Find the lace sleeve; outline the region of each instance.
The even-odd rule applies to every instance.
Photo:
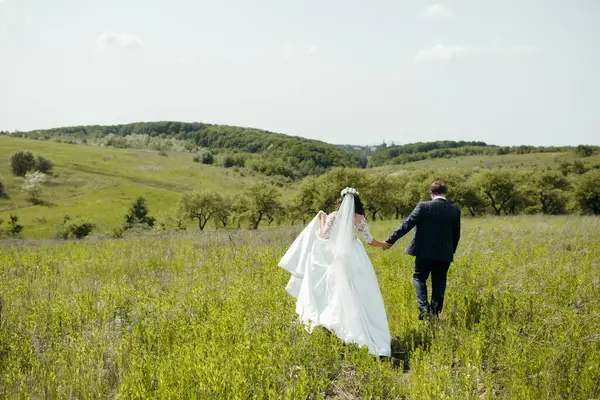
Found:
[[[319,235],[324,239],[329,239],[332,227],[335,220],[335,213],[333,213],[328,215],[325,224],[322,231]]]
[[[371,235],[366,219],[362,217],[360,222],[357,227],[362,236],[365,241],[365,242],[370,243],[374,241],[374,237]]]

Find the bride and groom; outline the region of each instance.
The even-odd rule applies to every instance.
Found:
[[[296,298],[296,311],[301,321],[307,325],[309,330],[316,326],[322,326],[336,334],[342,341],[368,347],[370,354],[381,356],[391,356],[390,334],[384,305],[376,275],[364,247],[358,237],[358,232],[368,245],[386,250],[415,226],[415,235],[405,252],[415,257],[415,267],[413,277],[417,298],[420,319],[439,314],[442,309],[448,270],[460,238],[460,210],[446,200],[447,188],[442,182],[437,181],[432,183],[430,188],[432,200],[419,203],[406,220],[383,242],[375,240],[369,230],[359,192],[352,188],[344,188],[338,201],[337,211],[327,215],[321,210],[295,240],[278,265],[293,274],[286,287],[287,292]],[[431,303],[428,299],[426,281],[431,273],[432,290]]]

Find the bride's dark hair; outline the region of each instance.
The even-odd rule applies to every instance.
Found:
[[[355,213],[364,216],[364,207],[361,201],[359,196],[355,194],[350,194],[352,195],[354,199]],[[338,211],[341,206],[344,196],[342,196],[338,198],[337,205],[337,207]]]

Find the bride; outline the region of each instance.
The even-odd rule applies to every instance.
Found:
[[[296,311],[300,318],[311,330],[315,326],[322,326],[334,332],[342,341],[368,347],[369,352],[374,355],[391,356],[390,335],[383,301],[373,267],[363,245],[357,237],[359,231],[367,244],[376,247],[384,247],[384,243],[375,240],[370,233],[364,214],[364,209],[356,189],[346,188],[341,193],[337,211],[327,216],[324,212],[320,211],[312,222],[299,234],[278,265],[293,274],[285,289],[297,299]]]

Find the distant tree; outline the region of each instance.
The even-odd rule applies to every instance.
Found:
[[[292,201],[293,202],[288,203],[286,207],[286,214],[291,225],[295,225],[296,221],[301,221],[303,225],[306,225],[307,219],[307,214],[304,213],[296,202]]]
[[[38,203],[41,192],[42,184],[48,179],[44,173],[37,171],[31,173],[30,172],[26,173],[24,182],[21,188],[22,191],[28,193],[30,197],[30,201],[34,203]]]
[[[149,216],[149,210],[145,202],[145,199],[139,196],[134,202],[125,216],[125,220],[124,229],[126,230],[131,229],[136,226],[147,227],[153,227],[155,222],[155,218]]]
[[[576,149],[576,154],[581,157],[588,157],[594,154],[594,149],[592,146],[584,145],[578,145]]]
[[[578,177],[575,183],[575,196],[583,213],[586,214],[600,215],[600,170],[594,169]]]
[[[268,184],[256,184],[246,192],[246,197],[248,200],[248,218],[251,225],[252,229],[257,229],[261,221],[266,217],[273,217],[279,211],[283,209],[279,200],[281,195],[276,187]]]
[[[391,185],[390,179],[384,174],[376,174],[369,177],[367,182],[365,195],[363,197],[365,204],[366,211],[369,213],[373,221],[376,221],[378,215],[386,214],[393,209],[394,202],[393,193],[390,189]]]
[[[479,188],[478,188],[468,181],[452,188],[451,188],[455,202],[460,206],[466,208],[469,212],[471,216],[479,215],[484,213],[486,209],[486,201]]]
[[[346,168],[335,168],[318,177],[317,185],[318,193],[317,206],[317,210],[322,210],[328,212],[335,210],[336,206],[341,190],[347,187],[355,187],[360,193],[364,193],[367,188],[367,175],[361,170]]]
[[[278,224],[280,224],[288,217],[287,213],[287,209],[284,205],[278,202],[265,213],[265,217],[270,227],[274,221],[278,221]]]
[[[476,175],[473,180],[473,184],[480,189],[480,190],[488,200],[490,205],[496,214],[496,215],[500,215],[502,211],[506,212],[506,206],[517,194],[517,184],[514,175],[509,171],[501,169],[496,169],[492,170],[486,170]]]
[[[425,173],[413,173],[408,177],[400,196],[400,207],[401,205],[400,213],[403,215],[408,215],[420,201],[429,200],[430,198],[429,191],[430,179],[425,177]]]
[[[242,224],[248,222],[250,219],[250,210],[248,198],[245,196],[236,196],[232,201],[232,214],[230,217],[232,225],[234,223],[239,230],[242,226]]]
[[[531,188],[531,182],[524,180],[524,177],[514,173],[514,178],[516,182],[515,191],[513,197],[506,203],[505,214],[516,215],[523,213],[535,213],[536,211],[535,206],[537,202],[535,189]]]
[[[35,169],[36,165],[36,161],[32,152],[21,150],[12,155],[10,161],[11,165],[11,169],[14,176],[25,177],[26,173]]]
[[[436,171],[428,178],[427,182],[428,184],[434,181],[441,181],[447,185],[448,189],[447,199],[452,203],[458,203],[458,197],[462,188],[466,185],[469,175],[465,175],[465,171],[460,170],[456,169],[447,169],[449,170]],[[429,185],[427,185],[427,196],[430,196],[429,189]]]
[[[390,186],[389,189],[390,193],[391,209],[393,211],[395,220],[398,220],[402,214],[404,207],[402,199],[404,186],[405,186],[407,178],[406,176],[401,176],[397,175],[389,178],[390,182]]]
[[[289,216],[293,218],[302,220],[303,224],[306,224],[308,218],[312,218],[316,215],[320,208],[319,195],[320,197],[319,180],[315,177],[309,176],[302,181],[295,195],[289,208]]]
[[[54,166],[54,165],[53,161],[48,158],[41,155],[38,155],[36,160],[36,164],[35,168],[36,170],[46,174],[50,173]]]
[[[220,195],[212,192],[191,192],[183,193],[180,198],[177,207],[177,213],[185,218],[188,218],[192,220],[197,220],[200,231],[203,231],[209,220],[218,212],[222,198]]]
[[[541,207],[542,212],[545,214],[562,214],[566,213],[567,198],[566,194],[570,187],[570,183],[568,179],[559,172],[550,171],[547,171],[537,174],[533,178],[533,186],[537,194]]]
[[[217,194],[217,203],[215,208],[214,213],[215,226],[224,228],[228,227],[231,222],[233,211],[233,203],[231,198]]]

